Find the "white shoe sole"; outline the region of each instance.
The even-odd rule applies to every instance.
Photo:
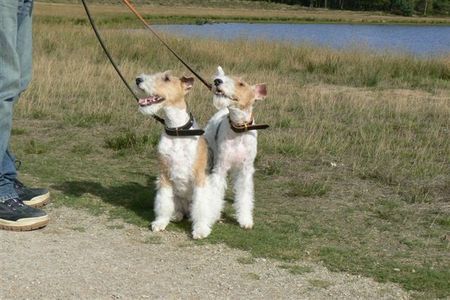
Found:
[[[49,221],[49,217],[47,215],[39,217],[29,218],[20,219],[16,221],[11,221],[0,219],[0,229],[10,230],[15,231],[28,231],[41,228],[47,225]]]
[[[50,194],[48,191],[47,193],[33,198],[32,199],[27,201],[23,201],[23,203],[27,205],[32,207],[37,208],[41,207],[48,203],[50,198]]]

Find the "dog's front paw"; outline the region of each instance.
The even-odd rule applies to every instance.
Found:
[[[169,222],[168,222],[164,220],[156,220],[152,222],[151,227],[152,231],[155,232],[164,231],[167,226]]]
[[[254,224],[253,221],[254,220],[250,217],[251,218],[243,218],[238,220],[238,222],[241,228],[246,229],[252,229]]]
[[[205,225],[195,225],[193,229],[192,235],[194,239],[202,239],[207,237],[211,233],[211,229],[209,226]]]

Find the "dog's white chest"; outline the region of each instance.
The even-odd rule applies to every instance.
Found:
[[[238,166],[248,162],[252,163],[256,155],[256,135],[250,134],[242,134],[244,135],[239,135],[231,139],[225,139],[221,144],[219,151],[219,155],[224,164],[229,167]]]
[[[168,165],[170,178],[174,186],[175,193],[181,196],[188,196],[192,191],[192,186],[193,174],[192,170],[197,154],[198,137],[180,138],[172,138],[165,136],[163,136],[158,147],[160,155]]]

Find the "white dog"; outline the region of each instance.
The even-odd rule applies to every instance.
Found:
[[[157,183],[157,192],[154,205],[156,218],[152,223],[152,231],[163,231],[170,221],[180,221],[185,216],[191,216],[193,223],[193,230],[192,234],[195,239],[207,237],[210,233],[211,227],[216,218],[211,215],[211,195],[208,178],[206,174],[208,159],[208,151],[206,141],[202,135],[203,131],[199,130],[187,108],[185,97],[192,87],[195,79],[184,77],[178,78],[167,72],[150,75],[142,74],[136,78],[137,90],[143,98],[139,100],[140,110],[145,115],[157,116],[165,121],[165,129],[162,135],[158,146],[160,169],[160,173]]]
[[[238,223],[242,228],[249,229],[253,228],[254,186],[253,182],[254,162],[257,152],[257,131],[252,129],[265,129],[266,125],[254,126],[253,105],[255,101],[264,99],[267,95],[266,84],[250,85],[238,78],[226,76],[222,68],[218,66],[218,72],[214,80],[213,90],[214,94],[213,99],[214,104],[219,111],[211,118],[205,130],[205,136],[214,155],[214,165],[212,173],[212,180],[220,202],[211,207],[211,215],[217,219],[223,206],[223,200],[226,187],[226,179],[228,171],[230,171],[234,181],[233,187],[235,196],[234,203]]]

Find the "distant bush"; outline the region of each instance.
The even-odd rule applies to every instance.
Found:
[[[274,2],[292,5],[297,5],[309,7],[314,7],[334,9],[356,10],[369,11],[374,10],[390,12],[401,15],[410,16],[414,14],[414,13],[423,15],[432,14],[430,13],[438,14],[449,15],[450,11],[450,0],[344,0],[267,0],[264,2]],[[253,0],[257,2],[261,0]]]
[[[414,1],[412,0],[393,0],[392,3],[392,12],[406,16],[412,16],[414,12]]]

